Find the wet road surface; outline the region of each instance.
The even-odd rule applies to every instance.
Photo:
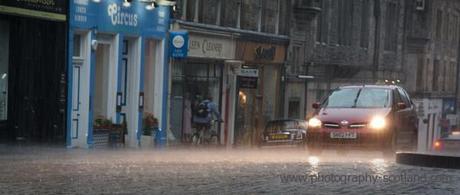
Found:
[[[299,194],[460,194],[460,170],[415,167],[396,164],[392,158],[383,158],[380,153],[351,152],[345,155],[338,155],[333,151],[329,151],[318,157],[308,155],[308,151],[301,149],[278,148],[250,149],[207,149],[170,149],[161,151],[141,149],[96,149],[92,150],[80,149],[68,149],[52,147],[15,147],[0,145],[0,194],[185,194],[246,194],[250,193]]]

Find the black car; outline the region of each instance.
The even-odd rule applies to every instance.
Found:
[[[272,120],[267,123],[263,133],[261,145],[291,144],[301,144],[305,143],[306,139],[307,127],[307,123],[305,120],[291,119],[281,119],[277,120]]]

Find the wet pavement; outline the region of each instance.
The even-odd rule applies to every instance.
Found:
[[[460,194],[460,170],[416,167],[396,164],[392,158],[383,158],[380,153],[352,152],[337,155],[334,151],[328,151],[319,157],[309,156],[307,150],[295,148],[233,149],[172,149],[160,151],[143,149],[68,149],[53,147],[24,147],[0,145],[0,194],[197,194],[246,194],[250,193],[301,194]]]

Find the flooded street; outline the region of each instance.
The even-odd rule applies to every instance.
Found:
[[[164,151],[123,149],[111,150],[97,149],[93,150],[75,149],[70,150],[50,147],[18,147],[2,146],[0,150],[0,194],[143,194],[182,194],[187,193],[200,194],[204,192],[212,194],[259,193],[326,194],[334,193],[347,194],[370,194],[374,193],[395,194],[415,193],[422,194],[456,194],[460,193],[456,188],[460,183],[460,170],[455,170],[415,167],[396,164],[393,159],[384,159],[380,153],[351,152],[346,155],[338,155],[332,150],[319,157],[309,156],[307,150],[295,148],[244,149],[169,149]]]

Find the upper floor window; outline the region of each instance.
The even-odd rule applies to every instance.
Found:
[[[388,51],[395,51],[397,50],[397,46],[398,38],[397,40],[398,34],[398,27],[399,21],[398,23],[399,15],[399,9],[397,3],[387,3],[386,9],[385,22],[385,34],[384,49]]]
[[[258,26],[260,10],[260,1],[256,0],[242,0],[241,17],[241,28],[247,30],[258,31]]]
[[[222,26],[231,27],[237,27],[238,25],[238,12],[240,4],[240,0],[225,0],[223,1],[222,2],[221,20],[221,24]]]
[[[264,0],[263,8],[262,13],[263,13],[262,20],[262,30],[263,32],[272,33],[276,33],[276,27],[278,11],[279,9],[278,0]]]
[[[207,24],[217,24],[218,11],[219,1],[217,0],[201,0],[200,7],[201,8],[199,12],[199,22]]]

